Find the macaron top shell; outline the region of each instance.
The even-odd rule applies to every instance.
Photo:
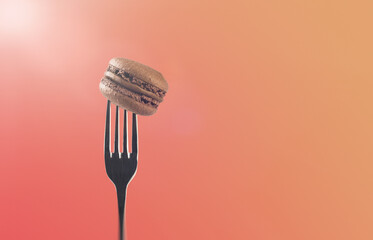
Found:
[[[110,60],[109,65],[113,65],[112,66],[129,73],[134,77],[138,78],[156,87],[157,87],[166,92],[168,91],[168,84],[164,78],[161,73],[143,64],[136,62],[135,61],[123,58],[114,58]]]

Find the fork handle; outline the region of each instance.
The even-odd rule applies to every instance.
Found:
[[[125,221],[124,223],[125,217],[125,209],[126,191],[126,185],[125,187],[121,187],[117,188],[118,209],[119,213],[119,240],[124,240],[126,239],[125,230]]]

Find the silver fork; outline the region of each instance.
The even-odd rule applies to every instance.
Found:
[[[123,142],[123,153],[119,152],[119,126],[118,119],[119,117],[118,106],[116,106],[115,131],[114,148],[114,152],[110,152],[110,140],[111,104],[108,99],[107,107],[105,132],[104,151],[106,172],[110,179],[115,185],[117,193],[119,216],[119,240],[125,240],[125,205],[127,186],[134,176],[137,170],[138,152],[138,140],[137,117],[135,113],[133,113],[132,130],[132,152],[128,153],[127,121],[127,111],[124,109]]]

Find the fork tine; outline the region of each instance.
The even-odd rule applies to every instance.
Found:
[[[133,114],[132,127],[132,154],[137,154],[138,150],[138,135],[137,120],[137,116],[134,112]]]
[[[111,118],[110,119],[111,112],[110,104],[111,106],[111,104],[109,100],[108,99],[107,106],[106,121],[105,134],[104,149],[105,155],[110,154],[110,124]]]
[[[123,129],[123,155],[126,157],[128,157],[128,137],[127,130],[128,132],[127,121],[127,110],[124,110],[124,114]]]
[[[118,154],[119,152],[119,139],[118,135],[119,131],[119,110],[118,106],[116,106],[116,110],[115,125],[115,134],[114,145],[115,143],[114,148],[114,153]]]

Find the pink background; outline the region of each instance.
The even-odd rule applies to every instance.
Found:
[[[171,0],[93,1],[1,0],[0,5],[0,69],[1,77],[0,100],[0,239],[12,240],[25,239],[117,239],[117,211],[115,190],[104,170],[103,144],[106,101],[99,91],[98,85],[110,58],[117,56],[129,58],[146,64],[162,72],[169,84],[169,91],[155,116],[139,118],[139,169],[128,190],[127,225],[129,240],[188,240],[192,239],[241,240],[331,240],[373,240],[373,146],[373,66],[372,1],[274,1],[211,1],[201,0],[179,1]]]

